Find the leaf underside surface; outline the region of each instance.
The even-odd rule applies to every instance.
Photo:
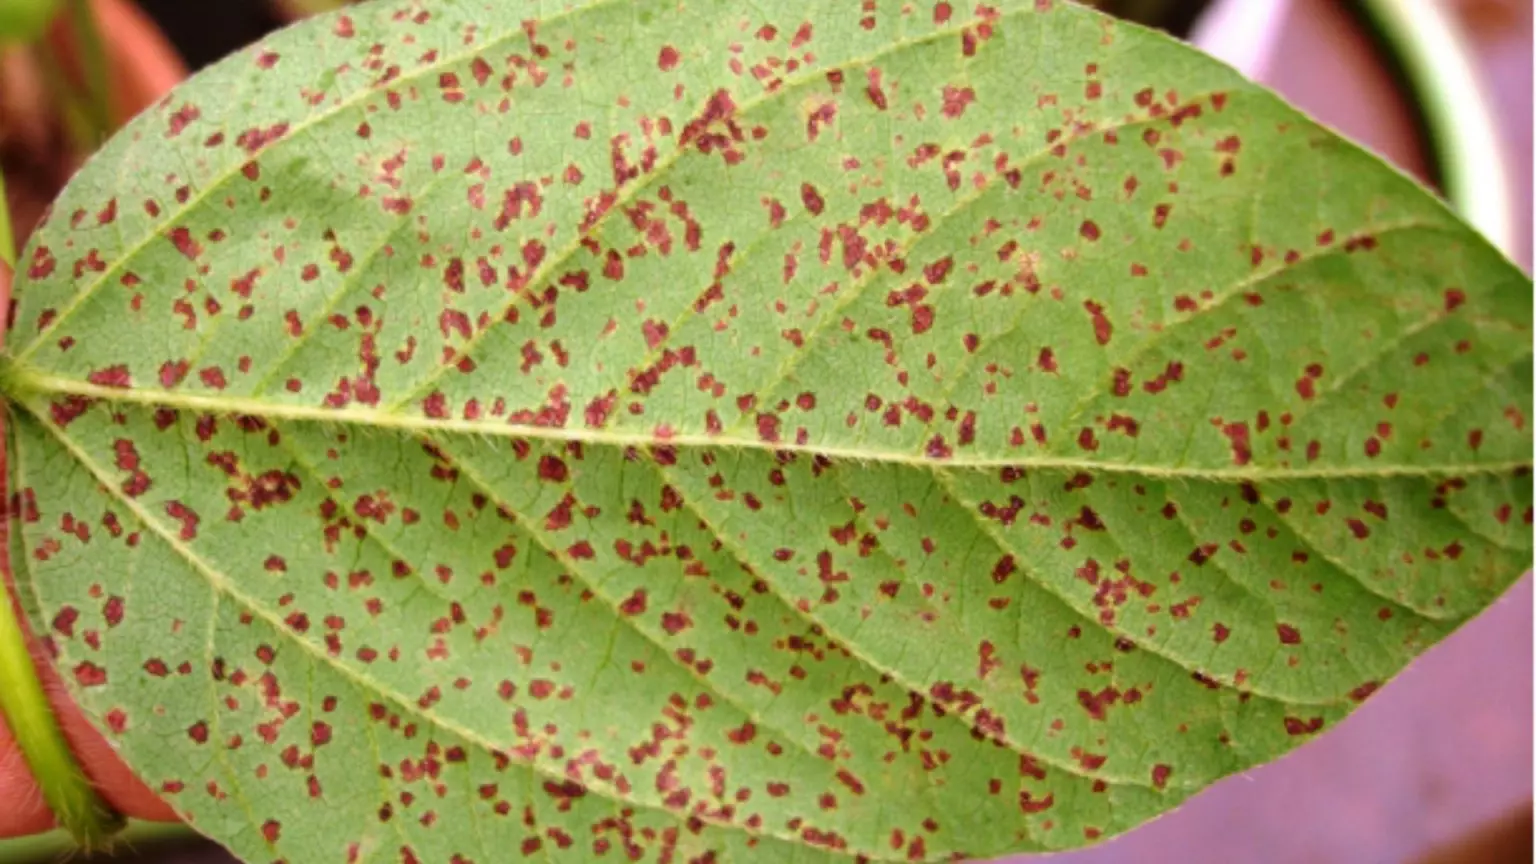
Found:
[[[575,3],[464,2],[374,4],[293,27],[203,73],[112,140],[68,188],[23,258],[3,378],[19,532],[11,560],[78,699],[132,765],[199,828],[250,861],[347,862],[946,860],[1078,847],[1140,825],[1220,778],[1270,760],[1329,728],[1418,654],[1492,602],[1531,562],[1531,282],[1422,189],[1217,63],[1169,39],[1061,2],[602,1]]]

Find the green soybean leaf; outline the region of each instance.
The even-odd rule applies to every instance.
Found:
[[[79,699],[136,768],[200,829],[252,861],[700,861],[941,860],[1080,846],[1137,826],[1224,776],[1272,759],[1328,729],[1414,657],[1493,601],[1531,562],[1531,282],[1426,192],[1218,64],[1168,39],[1061,2],[597,1],[591,3],[464,2],[375,4],[294,27],[204,73],[116,137],[69,187],[24,257],[4,379],[21,534],[13,559]]]

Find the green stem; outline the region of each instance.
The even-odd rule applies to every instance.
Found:
[[[9,840],[0,840],[0,860],[12,864],[53,864],[68,859],[78,848],[75,839],[65,832],[55,831]],[[113,838],[114,845],[129,849],[155,844],[170,843],[198,837],[197,833],[184,824],[152,822],[133,820]]]
[[[12,597],[0,598],[0,680],[6,683],[0,690],[0,712],[60,826],[71,834],[81,846],[92,849],[102,847],[122,826],[122,819],[100,799],[91,783],[77,764],[56,717],[51,709],[27,646],[25,635]]]
[[[70,0],[69,12],[86,84],[87,96],[86,100],[95,138],[91,150],[109,136],[114,127],[107,59],[100,32],[89,0]]]
[[[3,170],[0,170],[0,260],[14,273],[17,261],[17,251],[10,216],[9,202]]]

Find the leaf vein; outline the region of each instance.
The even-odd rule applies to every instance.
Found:
[[[996,544],[999,551],[1012,554],[1020,562],[1021,572],[1028,574],[1034,583],[1055,597],[1084,620],[1091,627],[1105,629],[1117,636],[1125,638],[1163,660],[1186,672],[1202,671],[1197,665],[1178,658],[1160,647],[1149,647],[1147,642],[1115,625],[1100,624],[1090,612],[1082,608],[1050,581],[1039,576],[1028,566],[1029,556],[1009,543],[981,517],[977,509],[963,498],[948,479],[947,471],[933,470],[933,474],[940,486],[947,490],[949,495],[972,519],[980,530]],[[1306,705],[1327,706],[1337,704],[1341,700],[1332,700],[1317,702],[1292,699],[1255,688],[1226,685],[1251,696],[1285,705]]]
[[[1118,365],[1127,368],[1133,367],[1165,342],[1171,334],[1223,307],[1235,297],[1308,264],[1347,253],[1344,244],[1335,244],[1302,254],[1296,258],[1238,280],[1211,300],[1186,316],[1165,325],[1139,344],[1120,360]],[[1414,229],[1440,229],[1440,225],[1419,219],[1407,219],[1365,229],[1378,239]],[[1112,376],[1106,376],[1085,394],[1072,409],[1063,425],[1071,427],[1097,398],[1104,396],[1112,384]]]
[[[1471,463],[1377,464],[1365,466],[1188,468],[1053,456],[962,457],[936,461],[897,451],[862,450],[850,447],[762,441],[756,438],[732,438],[693,434],[675,435],[661,442],[648,433],[625,433],[464,420],[440,420],[368,410],[277,404],[242,397],[208,396],[147,388],[118,389],[51,375],[19,366],[0,356],[0,389],[13,395],[30,412],[46,416],[47,406],[21,397],[78,396],[107,402],[170,408],[228,416],[254,416],[276,421],[293,420],[368,427],[505,438],[580,442],[592,446],[645,447],[663,444],[670,446],[796,452],[857,461],[905,465],[933,470],[982,470],[1004,467],[1090,471],[1164,478],[1186,478],[1235,483],[1320,478],[1436,477],[1502,473],[1529,468],[1533,462],[1526,458]]]

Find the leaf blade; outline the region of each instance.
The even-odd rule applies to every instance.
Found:
[[[633,841],[642,855],[931,859],[1077,846],[1137,825],[1218,778],[1271,758],[1329,726],[1419,652],[1495,598],[1529,561],[1530,282],[1407,180],[1186,48],[1073,8],[983,11],[813,8],[594,3],[526,25],[516,7],[380,5],[292,30],[220,67],[114,142],[66,196],[30,253],[17,330],[33,334],[0,376],[32,455],[65,471],[16,475],[41,512],[23,531],[36,591],[68,664],[89,664],[77,695],[202,826],[250,857],[493,856],[500,847],[575,860]],[[138,562],[114,577],[119,542],[160,577],[209,635],[189,673],[212,700],[142,659],[159,616],[115,636]],[[202,722],[209,768],[168,751]],[[105,540],[122,510],[154,537]],[[328,695],[349,723],[302,727]],[[238,792],[253,780],[275,801],[269,813]],[[345,837],[317,817],[317,797],[349,827]]]

